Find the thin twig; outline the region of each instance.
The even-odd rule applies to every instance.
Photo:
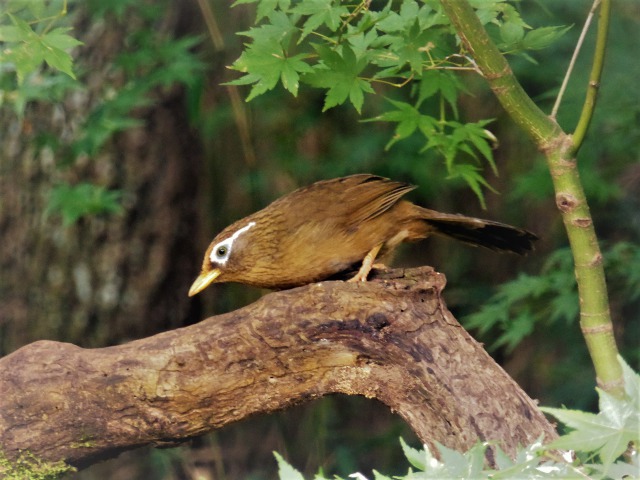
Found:
[[[208,30],[213,43],[216,50],[220,51],[224,49],[224,42],[223,37],[218,26],[214,15],[210,5],[206,0],[197,0]]]
[[[256,164],[256,155],[252,145],[251,140],[249,120],[246,109],[236,86],[227,86],[227,90],[232,108],[234,118],[239,134],[243,152],[246,161],[248,165],[252,166]],[[200,9],[206,24],[213,44],[216,51],[221,51],[225,48],[223,36],[219,28],[209,2],[205,0],[197,0]]]
[[[589,80],[585,99],[578,123],[573,134],[572,139],[573,144],[572,153],[575,156],[583,142],[594,114],[595,106],[603,70],[610,20],[611,0],[601,0],[600,10],[592,68],[589,76]]]
[[[555,120],[570,77],[576,62],[579,53],[581,49],[588,30],[590,26],[596,10],[601,2],[601,0],[595,0],[588,15],[582,30],[572,57],[568,68],[564,78],[559,92],[552,110],[550,117]]]

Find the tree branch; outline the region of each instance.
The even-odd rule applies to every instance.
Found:
[[[0,436],[5,457],[15,460],[23,450],[49,462],[62,461],[79,468],[142,445],[172,445],[256,413],[269,412],[335,392],[377,398],[399,414],[427,445],[437,441],[463,451],[479,440],[494,441],[512,456],[518,445],[526,445],[543,434],[547,441],[557,435],[533,402],[453,318],[440,296],[446,279],[428,267],[415,270],[383,272],[377,280],[364,283],[326,282],[271,294],[242,309],[205,320],[198,324],[115,347],[85,350],[70,344],[42,340],[25,347],[0,360]],[[486,457],[493,463],[491,448]]]
[[[475,61],[478,68],[505,110],[519,127],[533,139],[538,146],[543,148],[552,139],[562,133],[560,127],[539,108],[524,90],[518,81],[504,56],[490,38],[472,7],[467,1],[455,0],[440,0],[443,8],[467,50]]]
[[[546,156],[555,192],[556,205],[562,216],[574,259],[575,273],[580,301],[580,326],[592,360],[599,386],[613,395],[621,396],[625,395],[622,369],[618,361],[618,352],[614,337],[602,257],[585,193],[580,178],[574,154],[576,144],[558,125],[553,119],[546,117],[525,92],[515,77],[505,58],[489,37],[468,0],[441,0],[442,6],[465,46],[472,54],[478,66],[505,110],[511,117],[534,141],[539,150]],[[603,27],[599,26],[599,38],[603,38]],[[601,22],[609,19],[602,13]]]

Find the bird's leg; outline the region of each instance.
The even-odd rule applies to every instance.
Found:
[[[383,244],[381,243],[376,246],[369,251],[363,260],[362,264],[359,270],[356,275],[348,280],[348,282],[366,281],[369,273],[373,265],[373,263]]]

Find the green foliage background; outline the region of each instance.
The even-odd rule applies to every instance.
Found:
[[[412,90],[395,86],[418,74],[424,57],[415,57],[405,41],[421,34],[420,45],[444,39],[449,32],[444,24],[431,33],[421,33],[419,5],[437,7],[436,2],[404,2],[397,15],[385,17],[388,46],[397,46],[404,65],[400,69],[374,59],[375,71],[362,78],[371,58],[364,58],[356,46],[371,41],[366,23],[354,26],[358,39],[339,56],[311,33],[319,26],[340,35],[339,10],[322,10],[322,2],[300,1],[293,14],[309,16],[295,42],[273,41],[273,35],[294,36],[289,18],[276,8],[289,3],[260,1],[256,6],[238,5],[231,16],[227,2],[212,2],[223,43],[217,45],[199,20],[190,25],[190,34],[179,38],[160,38],[144,26],[127,41],[131,48],[112,60],[115,82],[71,137],[58,138],[41,131],[36,147],[54,150],[58,169],[70,168],[81,158],[96,158],[108,140],[140,124],[134,109],[155,104],[157,91],[178,85],[186,91],[184,107],[210,161],[202,169],[213,192],[203,210],[217,213],[207,227],[213,232],[295,187],[322,178],[367,171],[419,184],[413,200],[432,208],[494,218],[528,228],[542,236],[536,255],[523,259],[493,257],[465,247],[434,240],[406,248],[396,261],[402,265],[430,263],[448,276],[447,303],[533,398],[544,404],[596,411],[598,404],[592,369],[577,323],[577,295],[565,237],[553,203],[553,192],[544,161],[504,116],[481,80],[469,72],[454,76],[452,71],[428,70]],[[640,92],[636,87],[640,64],[629,57],[639,42],[640,9],[634,0],[616,1],[609,49],[597,112],[580,156],[580,170],[604,252],[617,338],[622,354],[636,371],[640,365],[640,210],[638,153],[640,149]],[[40,103],[58,103],[81,88],[86,65],[72,63],[71,49],[82,47],[70,28],[79,10],[88,9],[92,22],[126,22],[133,10],[141,19],[161,19],[174,4],[167,2],[57,2],[6,1],[0,12],[0,106],[22,117]],[[386,413],[362,400],[337,397],[318,402],[316,406],[248,423],[244,432],[226,430],[196,443],[211,456],[226,445],[258,441],[250,432],[270,433],[270,444],[310,472],[320,467],[342,475],[364,468],[401,472],[402,456],[394,438],[410,435],[399,421],[387,418],[362,437],[352,432],[373,422],[355,412],[367,409],[380,417]],[[545,110],[550,109],[588,7],[587,2],[548,2],[517,2],[518,9],[506,11],[492,32],[525,88]],[[48,213],[50,220],[72,226],[78,219],[93,215],[117,215],[126,193],[80,181],[74,184],[52,182]],[[569,129],[575,124],[583,99],[593,38],[590,34],[560,111],[559,123]],[[181,450],[154,452],[139,461],[158,478],[183,478],[191,453]],[[210,314],[238,307],[260,293],[226,284]],[[239,108],[220,84],[239,85],[241,94],[252,100]],[[266,478],[270,475],[254,464],[244,471],[250,478]],[[99,478],[109,467],[83,473],[81,478]],[[272,28],[251,26],[255,14]],[[565,35],[563,27],[545,31],[547,25],[574,26]],[[255,43],[242,54],[242,41]],[[285,54],[285,43],[298,49]],[[217,464],[224,479],[223,459]]]

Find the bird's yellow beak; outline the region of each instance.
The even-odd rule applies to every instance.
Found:
[[[208,286],[222,273],[217,268],[207,272],[202,272],[196,279],[190,288],[188,293],[189,297],[191,297],[203,290]]]

